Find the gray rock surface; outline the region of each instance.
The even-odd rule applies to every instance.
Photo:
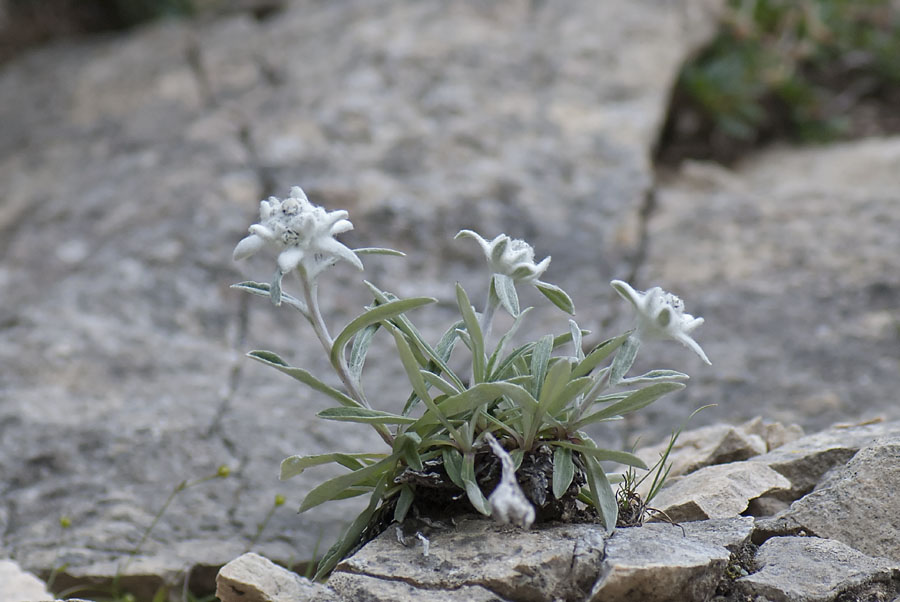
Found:
[[[325,602],[336,601],[337,597],[326,587],[313,583],[297,574],[275,564],[263,557],[251,552],[242,555],[227,563],[218,573],[216,584],[216,596],[223,602]]]
[[[837,600],[889,600],[900,591],[900,564],[883,559],[871,558],[838,541],[808,537],[776,537],[761,545],[756,558],[759,571],[737,580],[737,590],[752,600],[755,595],[772,602],[833,602]]]
[[[624,602],[635,600],[650,602],[671,602],[687,600],[705,600],[712,596],[731,555],[724,547],[684,536],[678,526],[655,524],[617,530],[607,544],[607,556],[589,598],[590,602]]]
[[[652,505],[662,511],[666,517],[676,522],[702,520],[710,518],[727,518],[739,515],[747,509],[750,500],[763,496],[790,489],[791,482],[780,474],[762,463],[736,462],[706,467],[684,476],[672,479],[652,500]]]
[[[53,600],[46,587],[45,583],[32,574],[24,571],[17,563],[11,560],[0,560],[0,602],[39,602]]]
[[[687,409],[714,402],[719,407],[700,413],[694,420],[718,422],[726,412],[733,423],[762,413],[769,420],[801,424],[809,433],[839,422],[855,422],[879,416],[900,418],[897,391],[900,387],[900,271],[896,270],[900,247],[900,172],[895,168],[900,154],[900,138],[886,138],[799,150],[783,149],[761,153],[729,169],[701,163],[685,164],[678,173],[660,180],[648,226],[646,257],[634,286],[643,287],[658,284],[684,297],[689,312],[707,319],[696,337],[714,364],[710,370],[691,370],[692,380],[683,395],[654,405],[654,411],[632,425],[638,433],[648,424],[679,425]],[[659,366],[668,350],[660,348],[646,353],[646,365]]]
[[[389,530],[374,540],[355,555],[338,565],[333,575],[362,575],[388,581],[401,580],[423,590],[454,590],[466,586],[480,586],[507,600],[537,601],[558,599],[581,600],[594,582],[604,557],[605,535],[598,525],[567,525],[536,528],[529,531],[499,527],[487,520],[468,520],[447,531],[430,534],[429,554],[425,556],[420,546],[405,547],[398,542],[394,532]],[[341,587],[348,587],[348,579],[341,577],[338,581]]]
[[[380,444],[366,429],[318,423],[311,417],[329,403],[240,355],[249,348],[270,347],[298,365],[324,374],[328,362],[307,343],[310,333],[292,315],[227,289],[235,280],[268,278],[273,265],[263,260],[235,269],[230,251],[254,219],[258,199],[301,183],[315,202],[350,211],[357,230],[345,237],[354,246],[385,244],[427,254],[431,259],[370,259],[368,277],[403,295],[414,282],[448,302],[453,289],[428,290],[439,276],[474,287],[478,248],[448,240],[461,226],[527,237],[554,260],[547,278],[576,289],[582,326],[594,329],[610,317],[608,279],[630,272],[641,247],[641,212],[653,180],[651,152],[679,66],[712,35],[721,0],[541,3],[513,0],[489,4],[357,0],[338,3],[294,3],[267,21],[241,16],[199,24],[165,23],[95,40],[63,42],[25,55],[0,70],[0,179],[3,183],[0,223],[0,460],[5,469],[0,484],[1,546],[35,571],[66,563],[74,578],[92,566],[112,577],[179,482],[199,479],[229,464],[233,477],[190,487],[177,496],[131,566],[161,566],[177,582],[191,565],[223,563],[219,550],[245,551],[278,492],[290,501],[274,515],[254,548],[284,562],[310,557],[317,542],[332,540],[360,500],[323,507],[298,517],[291,510],[327,469],[277,484],[278,463],[288,454],[333,451],[337,439],[347,451]],[[330,318],[343,325],[366,300],[357,274],[337,268],[324,287],[337,293]],[[376,376],[367,386],[385,400],[403,399],[393,363],[372,361]],[[534,323],[566,330],[565,319],[542,308]],[[175,541],[194,550],[190,559],[170,552]],[[72,528],[60,531],[59,516],[71,517]]]
[[[889,558],[900,564],[900,500],[896,497],[900,487],[900,436],[881,439],[862,449],[844,466],[836,469],[820,482],[812,493],[798,500],[780,517],[817,536],[840,541],[868,555]]]

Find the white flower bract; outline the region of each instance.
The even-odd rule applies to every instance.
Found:
[[[325,269],[343,259],[361,271],[363,264],[352,250],[336,240],[334,236],[353,229],[352,223],[347,219],[349,212],[342,210],[327,212],[321,207],[311,204],[301,188],[294,186],[289,197],[283,200],[273,197],[260,203],[260,221],[249,228],[250,234],[238,243],[233,254],[235,260],[244,259],[254,254],[268,244],[280,252],[277,260],[280,273],[283,274],[302,267],[308,278],[313,279]]]
[[[631,303],[635,308],[638,320],[636,336],[643,339],[668,338],[679,342],[693,351],[706,363],[712,364],[698,343],[689,334],[703,323],[704,319],[684,312],[684,303],[680,298],[657,287],[652,288],[645,292],[636,291],[632,286],[622,280],[614,280],[610,283],[619,295]]]
[[[488,499],[491,509],[491,516],[500,524],[513,524],[524,529],[529,529],[535,519],[535,509],[525,496],[517,482],[515,474],[515,467],[512,459],[508,453],[490,433],[485,433],[484,438],[489,444],[493,452],[501,460],[501,481],[490,495]]]
[[[512,239],[505,234],[500,234],[492,240],[488,241],[474,231],[468,230],[461,230],[455,238],[466,237],[475,239],[483,249],[486,258],[493,273],[505,275],[518,281],[535,282],[547,269],[551,260],[549,256],[535,264],[534,251],[531,245],[522,240]]]

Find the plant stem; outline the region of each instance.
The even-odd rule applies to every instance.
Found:
[[[309,314],[308,319],[323,347],[326,353],[330,358],[334,341],[329,332],[321,311],[318,301],[318,293],[317,280],[309,278],[302,266],[298,270]],[[345,356],[341,355],[338,359],[337,363],[332,365],[350,396],[364,407],[370,409],[371,407],[359,385],[350,374]],[[389,446],[393,446],[393,437],[387,427],[381,424],[372,425],[381,437]]]

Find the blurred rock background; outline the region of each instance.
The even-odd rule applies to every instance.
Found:
[[[716,403],[692,424],[735,423],[760,415],[817,430],[836,422],[900,416],[900,138],[891,137],[893,85],[886,75],[839,115],[853,116],[860,105],[879,136],[816,147],[759,147],[774,140],[764,119],[737,115],[742,128],[686,99],[685,64],[704,65],[710,44],[737,21],[733,10],[722,0],[419,2],[376,0],[265,2],[152,3],[156,11],[129,16],[116,11],[144,3],[78,3],[5,0],[0,7],[0,367],[0,551],[42,574],[66,565],[56,585],[116,573],[174,487],[230,466],[233,476],[196,485],[178,496],[126,573],[149,591],[190,574],[198,591],[208,587],[213,569],[250,547],[284,563],[304,562],[336,535],[355,502],[298,516],[291,511],[324,471],[278,483],[277,468],[283,456],[380,445],[365,428],[317,422],[313,414],[330,403],[241,355],[252,348],[272,349],[299,366],[327,375],[327,362],[298,316],[227,288],[237,280],[270,278],[271,257],[233,265],[230,251],[256,217],[258,200],[301,184],[315,203],[349,210],[356,229],[342,238],[353,246],[391,246],[409,253],[406,259],[370,257],[365,277],[400,295],[433,294],[441,303],[414,316],[436,338],[452,317],[452,282],[459,280],[480,300],[485,280],[480,250],[470,241],[451,241],[459,228],[526,238],[553,261],[545,278],[569,290],[590,344],[629,326],[629,309],[611,293],[608,280],[624,277],[640,289],[659,285],[684,297],[689,312],[707,318],[696,337],[714,363],[710,369],[673,342],[649,346],[639,366],[680,368],[693,376],[689,389],[600,435],[610,447],[655,442],[701,404]],[[345,324],[367,302],[359,274],[341,266],[323,279],[333,325]],[[388,408],[405,399],[399,366],[388,355],[370,360],[366,389]],[[565,332],[566,317],[526,292],[535,330]],[[279,492],[289,499],[257,539],[257,528]],[[819,84],[798,57],[790,78]],[[715,77],[723,98],[748,95]],[[765,94],[748,97],[777,117]],[[872,133],[852,126],[835,138]],[[66,24],[48,26],[45,10]],[[139,23],[174,11],[178,17]]]

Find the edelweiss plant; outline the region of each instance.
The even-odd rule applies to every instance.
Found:
[[[574,314],[572,299],[562,289],[539,279],[549,267],[550,256],[536,263],[532,246],[502,234],[490,241],[467,229],[456,238],[472,238],[482,247],[489,267],[486,299],[479,313],[460,284],[455,289],[460,320],[449,327],[434,346],[426,340],[406,314],[436,300],[427,296],[401,299],[365,281],[374,301],[333,337],[319,306],[318,279],[324,270],[342,260],[362,270],[361,255],[403,253],[381,248],[350,249],[333,238],[353,228],[346,211],[327,211],[310,203],[301,189],[294,186],[288,199],[270,198],[260,204],[260,221],[235,248],[234,259],[242,259],[269,245],[279,252],[276,272],[270,283],[242,282],[234,287],[296,308],[311,324],[344,388],[340,391],[269,351],[251,351],[248,356],[293,377],[338,404],[317,414],[325,420],[371,424],[388,447],[384,450],[288,457],[281,465],[281,479],[287,479],[315,466],[336,462],[348,471],[319,485],[307,494],[300,507],[301,513],[331,500],[369,494],[369,503],[322,559],[316,577],[325,576],[341,559],[394,522],[402,523],[409,516],[427,519],[474,511],[526,529],[534,522],[594,513],[610,532],[617,524],[617,500],[610,483],[622,477],[606,474],[601,462],[610,461],[647,471],[645,463],[632,453],[599,447],[583,429],[644,408],[663,395],[683,388],[687,374],[661,369],[627,378],[642,340],[665,337],[680,341],[709,363],[701,348],[689,335],[703,320],[685,313],[681,300],[656,288],[642,294],[623,281],[612,281],[613,288],[636,307],[637,328],[604,341],[585,354],[582,344],[583,331],[570,318],[568,333],[544,336],[517,346],[512,345],[531,308],[520,309],[517,286],[534,286],[565,313]],[[411,392],[400,414],[376,409],[365,394],[361,380],[366,357],[379,329],[392,341],[410,384]],[[490,336],[494,314],[500,307],[514,318],[511,327],[494,342]],[[452,351],[461,344],[471,357],[464,375],[448,365]],[[291,271],[299,277],[301,295],[297,298],[282,291],[282,278]]]

